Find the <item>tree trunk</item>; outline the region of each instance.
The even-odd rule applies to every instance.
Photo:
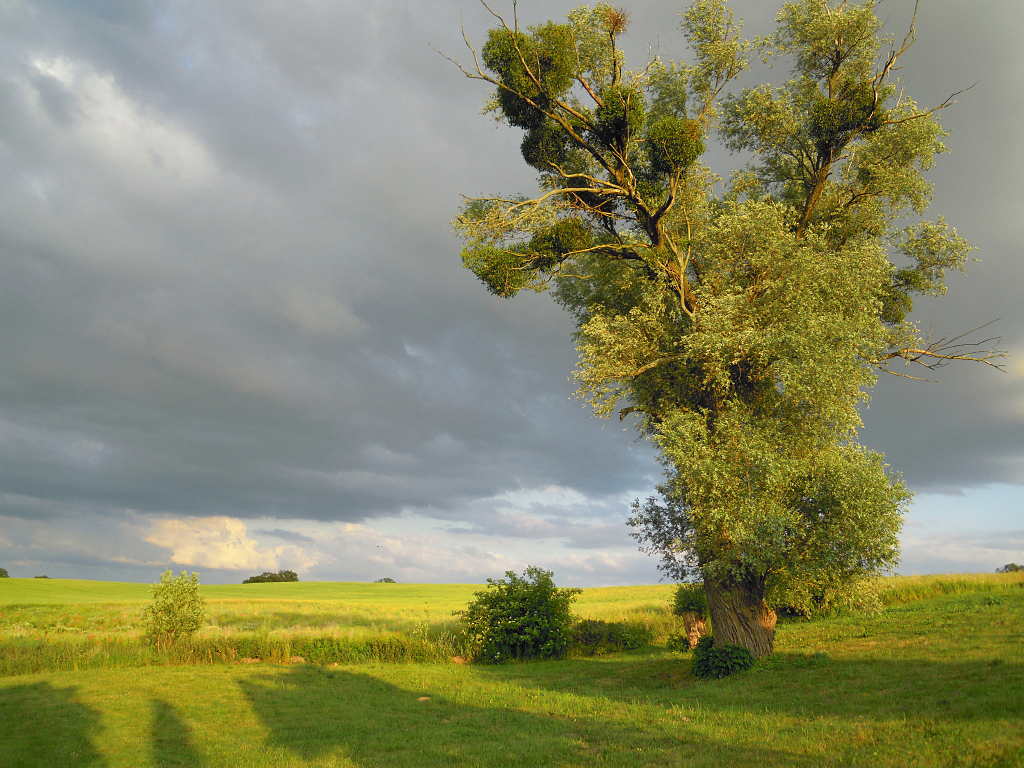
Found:
[[[712,634],[718,647],[729,643],[747,648],[756,659],[772,654],[776,615],[763,601],[765,586],[763,580],[740,583],[725,583],[704,577],[704,587],[708,602],[712,626]]]
[[[687,637],[687,643],[690,650],[695,648],[700,638],[706,634],[706,620],[703,614],[695,612],[684,612],[682,615]]]

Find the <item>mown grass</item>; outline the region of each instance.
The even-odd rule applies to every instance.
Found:
[[[776,655],[747,672],[721,681],[696,682],[689,674],[689,657],[656,648],[595,658],[490,667],[431,663],[318,666],[306,664],[230,664],[55,672],[0,678],[0,766],[383,766],[799,766],[1024,766],[1024,591],[1017,582],[978,592],[959,592],[896,605],[873,617],[851,616],[779,624]]]

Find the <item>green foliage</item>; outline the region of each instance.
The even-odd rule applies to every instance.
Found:
[[[9,574],[7,570],[4,568],[0,567],[0,578],[9,578]]]
[[[521,145],[521,151],[523,158],[527,164],[542,171],[548,171],[554,166],[564,165],[568,157],[568,144],[566,135],[561,127],[549,120],[545,119],[527,131]]]
[[[165,648],[198,631],[202,625],[205,617],[205,601],[199,594],[198,573],[187,575],[184,570],[176,578],[169,569],[163,573],[159,582],[152,586],[152,603],[145,609],[143,616],[147,629],[147,636],[160,647]]]
[[[570,644],[573,620],[571,605],[581,590],[558,588],[554,585],[551,572],[530,565],[521,577],[509,570],[501,580],[489,579],[486,590],[475,593],[476,599],[464,610],[456,613],[461,619],[474,645],[474,658],[494,663],[540,658],[558,658],[565,654]]]
[[[808,618],[815,616],[823,616],[852,611],[864,614],[876,614],[883,608],[880,596],[882,587],[880,579],[872,577],[843,577],[825,573],[819,569],[816,574],[789,578],[787,573],[773,574],[766,591],[765,601],[780,616]]]
[[[498,79],[501,84],[496,94],[503,116],[514,126],[528,130],[536,127],[544,121],[543,111],[549,107],[552,99],[562,96],[571,84],[575,68],[575,58],[571,50],[572,34],[569,26],[550,23],[543,26],[531,28],[527,33],[513,31],[505,28],[491,30],[481,52],[483,63]]]
[[[717,646],[712,636],[704,636],[698,642],[693,652],[692,663],[692,675],[699,679],[717,679],[750,669],[754,663],[754,658],[746,648],[738,645],[728,644],[722,647]]]
[[[680,616],[688,612],[696,613],[702,616],[708,616],[708,606],[707,599],[702,583],[680,583],[676,589],[673,600],[672,611],[674,615]]]
[[[698,125],[695,121],[688,121],[672,116],[664,117],[650,125],[647,131],[645,149],[653,172],[659,174],[671,174],[687,170],[705,150],[705,144]]]
[[[649,646],[653,640],[653,633],[644,625],[627,622],[610,622],[602,620],[586,619],[578,622],[572,627],[571,647],[573,651],[582,655],[601,655],[606,653],[627,650],[633,650]]]
[[[817,93],[810,108],[809,133],[815,144],[816,149],[821,155],[842,148],[858,133],[868,133],[878,130],[885,122],[886,112],[876,108],[876,94],[871,82],[862,82],[849,78],[841,83],[836,94],[829,95]]]
[[[1009,563],[1000,568],[996,568],[996,573],[1007,573],[1024,572],[1024,566],[1013,563]]]
[[[376,580],[374,583],[385,583],[392,584],[396,583],[395,580],[389,577],[384,577]]]
[[[276,573],[265,572],[258,576],[249,577],[242,582],[243,584],[260,583],[289,582],[299,582],[297,574],[293,571],[289,570],[282,570]]]
[[[594,111],[595,124],[592,129],[593,135],[604,145],[614,149],[622,150],[628,145],[630,138],[642,130],[646,115],[646,107],[643,94],[636,85],[625,85],[615,82],[602,89],[599,95],[601,100]]]
[[[50,577],[46,575],[39,575],[34,577],[34,578],[39,579],[50,579]]]

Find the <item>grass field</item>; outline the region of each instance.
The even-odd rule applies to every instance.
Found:
[[[779,624],[775,655],[748,672],[722,681],[698,682],[689,675],[689,657],[659,648],[581,659],[495,667],[442,664],[366,664],[320,667],[307,664],[223,664],[48,672],[0,677],[0,766],[237,766],[720,766],[725,765],[1022,766],[1024,758],[1024,578],[1016,575],[896,580],[887,590],[889,606],[878,616],[852,616]],[[296,626],[309,626],[313,617],[337,608],[392,626],[432,616],[450,618],[478,586],[326,585],[300,583],[203,588],[207,598],[227,616],[284,614],[281,605],[314,607]],[[0,581],[0,630],[12,616],[37,608],[64,617],[90,613],[96,606],[140,611],[138,586],[69,582],[78,602],[27,601],[19,579]],[[671,586],[585,591],[577,612],[600,618],[663,617]]]
[[[300,582],[203,586],[199,588],[207,603],[207,623],[200,636],[219,636],[250,632],[331,634],[359,638],[391,632],[411,632],[424,625],[436,631],[456,626],[454,612],[464,608],[481,585],[449,584],[434,585]],[[0,636],[78,635],[133,637],[140,635],[142,613],[150,598],[150,585],[51,579],[0,579]],[[582,619],[631,620],[668,626],[672,585],[586,589],[574,607]]]

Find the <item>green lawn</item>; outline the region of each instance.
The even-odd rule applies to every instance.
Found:
[[[442,664],[371,664],[329,667],[270,664],[154,667],[53,672],[0,678],[0,766],[535,766],[754,766],[1024,766],[1024,593],[1019,580],[986,580],[982,591],[963,591],[892,606],[879,615],[780,624],[776,655],[750,672],[721,681],[697,682],[689,676],[689,658],[659,648],[596,658],[495,667]],[[627,613],[655,603],[639,587],[616,607],[594,603],[599,610]]]

